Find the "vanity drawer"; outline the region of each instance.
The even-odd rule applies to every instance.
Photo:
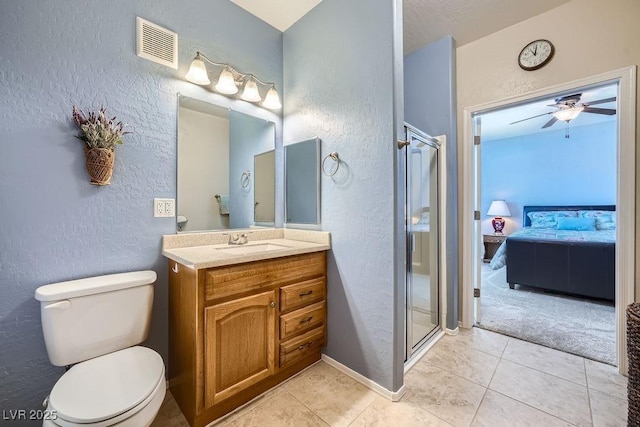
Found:
[[[301,332],[308,331],[325,323],[325,302],[323,301],[308,306],[284,315],[280,316],[280,339],[285,340]]]
[[[325,277],[320,277],[280,288],[280,310],[283,312],[304,306],[325,299]]]
[[[260,291],[264,289],[269,289],[289,283],[306,280],[326,274],[326,257],[325,252],[319,252],[279,258],[213,268],[206,270],[205,275],[205,295],[207,301],[228,297],[254,291]]]
[[[322,326],[297,337],[280,344],[280,367],[283,367],[300,359],[315,351],[325,343],[325,328]]]

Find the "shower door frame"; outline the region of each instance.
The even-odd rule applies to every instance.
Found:
[[[405,198],[405,224],[404,229],[406,238],[405,251],[405,314],[404,319],[405,359],[405,371],[409,368],[429,349],[431,344],[435,343],[444,333],[446,322],[446,263],[444,255],[446,251],[446,208],[445,204],[446,196],[446,136],[433,137],[405,122],[405,136],[407,144],[404,150],[405,178],[404,186]],[[437,166],[438,170],[437,177],[437,204],[438,222],[437,226],[438,238],[438,277],[436,286],[438,287],[438,325],[414,346],[410,328],[411,268],[411,238],[408,225],[410,218],[410,214],[408,210],[410,187],[410,172],[407,166],[411,152],[411,143],[415,139],[437,149]]]

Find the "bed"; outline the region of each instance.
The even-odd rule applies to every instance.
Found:
[[[614,205],[596,205],[592,206],[523,206],[523,228],[511,234],[497,251],[491,266],[495,268],[505,261],[507,281],[512,290],[517,284],[591,298],[615,300],[615,253],[616,217]]]

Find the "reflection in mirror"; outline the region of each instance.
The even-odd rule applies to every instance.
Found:
[[[320,139],[316,138],[285,146],[285,217],[287,225],[316,225],[320,223]]]
[[[275,150],[270,151],[254,156],[254,189],[254,221],[256,225],[267,226],[275,226]]]
[[[275,149],[275,123],[184,96],[179,96],[178,120],[177,219],[178,230],[187,232],[236,228],[247,228],[254,225],[254,156]],[[243,180],[243,175],[248,173],[250,178]],[[273,193],[270,205],[275,206]],[[265,200],[265,206],[270,204]]]

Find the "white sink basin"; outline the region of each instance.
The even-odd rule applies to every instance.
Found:
[[[286,246],[270,243],[265,243],[263,244],[243,245],[222,247],[216,249],[219,251],[226,253],[226,254],[241,255],[264,252],[287,249],[289,248]]]

